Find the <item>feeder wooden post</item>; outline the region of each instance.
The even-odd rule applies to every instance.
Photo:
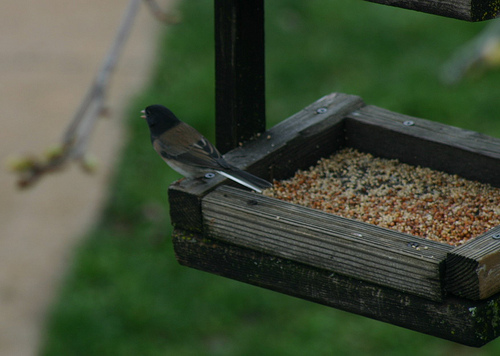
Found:
[[[238,146],[239,142],[246,141],[256,134],[265,130],[265,90],[264,67],[264,5],[263,0],[248,1],[244,0],[215,0],[215,37],[216,71],[216,143],[219,150],[224,153]]]

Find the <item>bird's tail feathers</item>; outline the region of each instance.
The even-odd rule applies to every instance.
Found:
[[[261,193],[263,189],[269,188],[273,185],[267,181],[235,167],[231,167],[231,170],[221,171],[216,171],[220,174],[234,181],[255,191]]]

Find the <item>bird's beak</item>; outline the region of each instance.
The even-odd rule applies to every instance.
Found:
[[[141,113],[144,115],[141,115],[141,118],[146,119],[145,110],[141,110]]]

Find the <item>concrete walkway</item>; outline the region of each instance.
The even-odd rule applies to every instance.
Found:
[[[89,150],[100,159],[99,171],[94,175],[86,175],[76,166],[44,178],[29,191],[17,191],[15,184],[15,176],[0,169],[0,356],[21,356],[37,354],[44,327],[47,308],[57,294],[60,283],[71,262],[73,248],[99,213],[122,139],[123,109],[131,95],[139,91],[147,78],[157,36],[162,25],[153,19],[143,4],[130,38],[113,79],[108,101],[112,117],[99,122]],[[128,1],[118,0],[99,1],[27,0],[25,1],[0,1],[0,100],[1,116],[0,139],[0,164],[11,154],[32,152],[39,154],[46,148],[57,142],[92,80],[113,38]],[[159,2],[163,7],[168,0]]]

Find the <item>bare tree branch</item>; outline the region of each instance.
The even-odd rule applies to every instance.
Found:
[[[141,0],[130,0],[120,24],[115,38],[92,84],[74,115],[63,135],[61,144],[48,152],[47,156],[44,160],[31,156],[22,158],[11,162],[11,169],[19,173],[18,186],[27,187],[32,185],[45,174],[63,168],[69,160],[78,160],[87,172],[92,168],[85,157],[85,153],[96,122],[103,112],[107,89],[109,85],[110,79],[130,33],[133,23],[138,11]],[[144,0],[152,10],[156,17],[168,23],[172,23],[175,17],[162,12],[154,0]]]
[[[128,7],[122,20],[116,37],[111,46],[92,85],[81,104],[66,131],[63,138],[63,144],[72,148],[69,155],[74,158],[81,158],[85,150],[89,140],[90,135],[97,119],[100,115],[103,109],[106,92],[110,79],[111,75],[114,70],[131,30],[132,25],[139,8],[140,0],[130,0]]]

